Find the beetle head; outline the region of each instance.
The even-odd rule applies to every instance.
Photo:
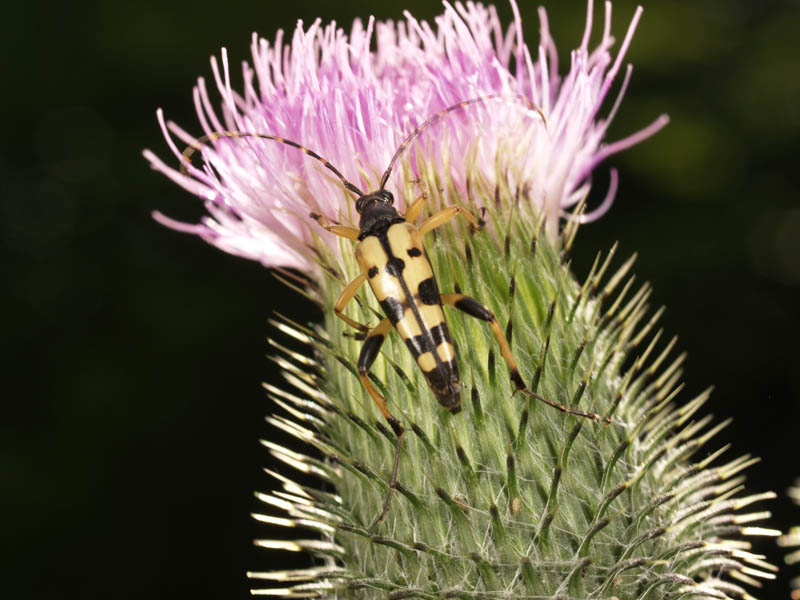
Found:
[[[380,190],[360,196],[356,202],[356,209],[359,214],[361,214],[371,205],[387,205],[391,207],[394,201],[393,195],[389,191],[381,188]]]
[[[391,193],[383,189],[360,196],[356,202],[356,209],[360,216],[360,228],[362,235],[366,235],[370,232],[374,232],[376,227],[379,228],[390,224],[402,219],[393,206],[394,199]]]

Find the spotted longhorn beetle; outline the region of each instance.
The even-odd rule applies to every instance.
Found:
[[[272,135],[229,131],[217,132],[204,136],[183,152],[186,163],[203,142],[223,138],[253,137],[271,140],[294,147],[320,162],[340,179],[344,187],[357,197],[355,207],[360,217],[359,228],[340,225],[316,213],[309,214],[326,231],[357,242],[354,253],[362,272],[345,286],[334,305],[335,314],[362,334],[364,341],[357,364],[360,380],[397,437],[389,489],[381,513],[370,529],[382,522],[388,513],[393,493],[397,486],[399,458],[406,429],[387,407],[385,398],[375,388],[367,375],[392,327],[400,334],[441,406],[454,415],[461,411],[461,388],[456,353],[442,308],[445,304],[490,324],[516,391],[525,393],[565,413],[607,423],[611,420],[596,414],[572,409],[543,397],[528,389],[520,374],[509,344],[493,312],[478,300],[459,293],[440,294],[431,264],[422,242],[422,236],[459,215],[467,220],[473,233],[479,231],[483,226],[472,214],[459,206],[451,206],[434,213],[417,228],[413,223],[423,210],[427,197],[424,193],[411,203],[402,217],[393,206],[394,197],[385,187],[396,162],[420,132],[449,113],[477,103],[508,95],[491,94],[460,102],[437,113],[415,128],[398,147],[381,179],[378,190],[366,194],[350,182],[328,161],[313,151],[293,141]],[[344,314],[345,309],[364,282],[368,282],[385,315],[378,325],[371,329]],[[515,96],[523,101],[545,121],[541,111],[523,96]]]

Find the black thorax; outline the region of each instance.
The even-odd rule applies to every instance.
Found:
[[[362,240],[372,235],[380,237],[392,224],[404,222],[404,220],[391,205],[377,198],[374,200],[367,198],[362,210],[359,226],[360,232],[358,240]]]

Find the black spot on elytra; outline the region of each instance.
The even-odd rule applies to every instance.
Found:
[[[419,283],[418,290],[418,295],[422,304],[427,305],[431,305],[440,304],[440,298],[438,288],[434,278],[430,277]]]
[[[379,270],[375,265],[368,270],[368,276],[369,278],[373,278],[378,275]]]
[[[417,257],[422,255],[420,254],[422,254],[420,249],[415,247],[412,247],[407,250],[409,257]]]
[[[431,328],[431,333],[436,347],[445,342],[452,343],[447,325],[444,322]]]
[[[415,358],[426,352],[434,352],[436,347],[430,335],[423,334],[421,335],[415,336],[404,340],[409,350]]]
[[[422,371],[439,402],[443,407],[455,414],[460,412],[460,393],[461,387],[459,382],[460,378],[457,364],[453,361],[438,364],[436,368],[428,372]]]
[[[385,269],[388,274],[398,278],[402,278],[402,273],[405,267],[405,262],[400,258],[392,256],[389,260],[385,268]]]
[[[383,300],[380,303],[385,315],[388,317],[393,324],[397,324],[403,317],[405,308],[403,303],[397,299],[392,297],[388,297]]]

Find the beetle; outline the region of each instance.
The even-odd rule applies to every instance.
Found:
[[[491,94],[460,102],[433,115],[412,131],[399,146],[382,176],[377,190],[365,193],[345,178],[337,168],[314,151],[288,139],[266,134],[229,131],[217,132],[204,136],[184,151],[183,158],[188,162],[202,142],[224,138],[252,137],[270,140],[291,146],[320,162],[340,179],[344,187],[356,196],[355,208],[360,218],[358,228],[341,225],[313,211],[309,216],[328,232],[357,242],[354,252],[362,273],[346,284],[334,304],[334,313],[363,336],[364,342],[358,358],[357,370],[363,386],[395,433],[397,439],[389,488],[381,513],[370,529],[382,522],[388,513],[393,493],[396,488],[399,459],[406,429],[387,407],[386,400],[369,379],[369,372],[388,334],[393,328],[401,336],[440,405],[454,416],[461,411],[461,386],[456,352],[444,315],[443,306],[450,306],[489,324],[496,339],[516,391],[525,393],[565,413],[610,423],[609,419],[596,414],[572,409],[543,397],[528,389],[521,376],[507,339],[493,312],[478,300],[460,293],[440,294],[432,266],[422,242],[422,236],[458,216],[466,218],[473,233],[481,230],[482,224],[473,214],[458,205],[446,207],[429,217],[418,228],[414,223],[424,208],[427,197],[424,193],[414,200],[401,216],[394,207],[394,196],[385,187],[397,160],[423,130],[453,111],[495,98],[503,98],[505,94]],[[345,315],[344,311],[365,282],[369,285],[386,316],[372,329]],[[526,98],[518,96],[543,119],[542,113]]]

